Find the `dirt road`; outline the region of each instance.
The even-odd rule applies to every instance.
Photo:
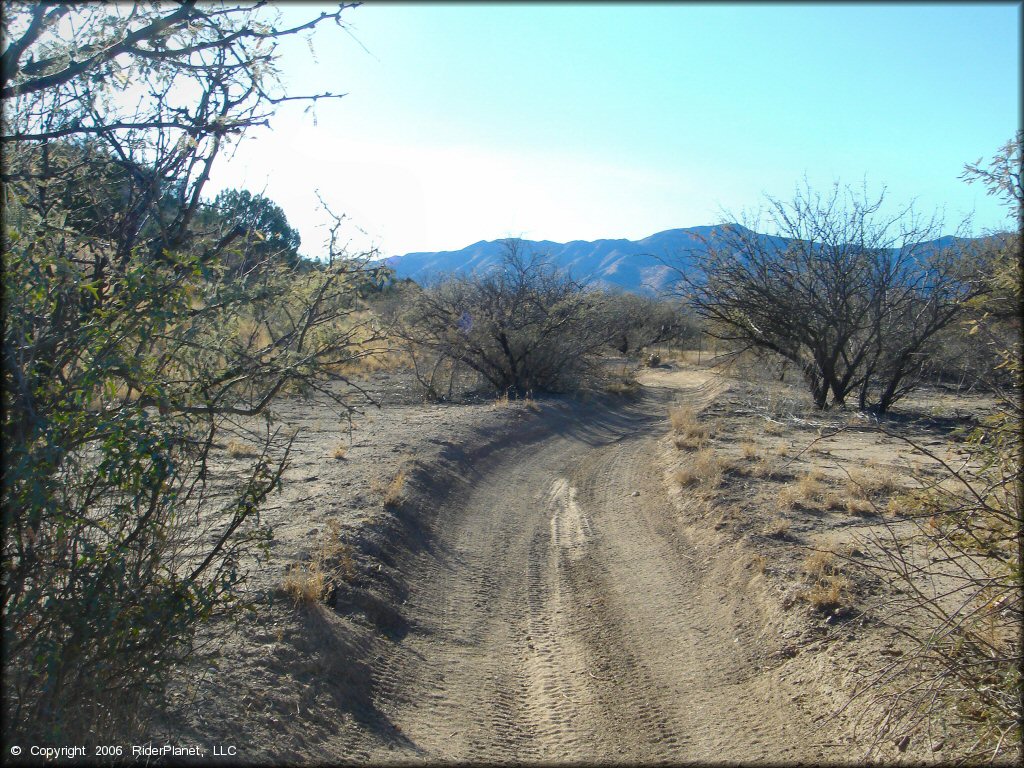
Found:
[[[699,400],[702,381],[691,372],[689,379],[649,381],[640,400],[612,410],[596,408],[585,418],[567,417],[542,438],[497,451],[478,463],[467,457],[463,479],[438,507],[433,540],[407,563],[408,601],[401,609],[409,624],[408,634],[373,664],[375,706],[397,738],[370,756],[372,760],[501,762],[818,761],[829,751],[819,745],[826,740],[777,686],[766,664],[775,639],[765,636],[756,597],[756,577],[711,535],[682,526],[662,477],[666,409],[671,402]]]

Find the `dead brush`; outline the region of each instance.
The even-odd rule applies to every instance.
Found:
[[[260,452],[253,446],[239,440],[233,439],[228,443],[227,448],[228,455],[234,458],[254,458],[260,455]]]
[[[725,473],[731,466],[729,462],[719,457],[713,449],[707,448],[698,452],[685,464],[676,470],[673,474],[673,480],[682,487],[699,486],[704,490],[714,490],[721,486]]]
[[[760,454],[759,447],[757,444],[751,441],[744,441],[740,443],[740,452],[744,459],[751,461],[758,459]]]
[[[821,499],[824,494],[826,489],[822,482],[824,475],[818,468],[812,468],[803,476],[796,481],[797,489],[801,499],[809,501],[816,501]]]
[[[802,570],[810,582],[810,586],[800,593],[800,597],[808,603],[816,610],[824,612],[836,610],[849,602],[850,581],[841,571],[836,561],[836,554],[829,550],[814,550],[805,559],[802,565]]]
[[[904,488],[895,474],[877,466],[870,466],[860,469],[855,469],[849,472],[846,481],[846,490],[853,499],[870,500],[882,495],[890,495]]]
[[[792,509],[796,506],[812,506],[823,498],[826,489],[820,480],[823,476],[820,470],[813,469],[793,483],[784,486],[780,489],[776,498],[776,507],[781,511]]]
[[[292,564],[285,572],[282,588],[286,595],[290,597],[296,605],[310,606],[326,599],[340,582],[351,582],[356,577],[356,568],[351,546],[343,539],[341,525],[336,521],[331,519],[328,523],[308,561]]]
[[[672,428],[675,433],[688,441],[695,442],[702,442],[707,440],[711,434],[710,426],[699,423],[697,412],[691,406],[675,406],[669,409],[669,418]]]
[[[789,534],[790,524],[789,520],[779,515],[777,515],[766,523],[762,531],[765,536],[776,538],[784,538]]]
[[[835,573],[826,575],[802,592],[800,596],[816,610],[823,612],[833,612],[850,602],[849,591],[851,583],[845,575]]]
[[[524,409],[531,412],[535,413],[539,413],[541,411],[541,407],[539,403],[531,397],[527,396],[522,402]]]
[[[385,509],[394,509],[400,505],[404,497],[404,491],[407,478],[407,469],[403,465],[387,483],[380,478],[376,478],[371,482],[370,491],[380,496]]]
[[[291,598],[296,605],[310,606],[323,600],[330,590],[329,575],[314,561],[307,563],[294,563],[286,570],[282,586],[285,594]]]

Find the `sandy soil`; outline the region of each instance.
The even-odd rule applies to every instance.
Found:
[[[206,638],[215,650],[207,670],[174,690],[180,715],[163,725],[176,742],[236,745],[241,760],[256,762],[720,763],[856,763],[864,751],[852,709],[838,715],[854,686],[899,647],[893,633],[880,623],[846,620],[846,610],[823,614],[800,600],[808,587],[800,565],[810,549],[847,542],[875,520],[824,504],[795,504],[780,513],[772,495],[811,466],[819,467],[826,485],[839,486],[851,466],[904,467],[900,445],[854,423],[834,441],[816,439],[829,430],[792,405],[789,394],[692,366],[673,364],[645,372],[636,396],[546,400],[541,403],[417,405],[405,378],[378,380],[386,405],[359,418],[352,434],[319,404],[294,401],[278,411],[279,421],[304,428],[282,494],[267,514],[275,529],[271,563],[253,579],[255,613],[236,625],[214,626]],[[307,558],[327,529],[345,542],[352,566],[324,604],[295,605],[281,588],[286,567]],[[668,409],[687,404],[711,427],[708,445],[730,465],[720,485],[710,491],[681,487],[673,474],[689,457],[669,432]],[[881,749],[882,758],[943,759],[942,744],[927,739]],[[948,424],[917,425],[922,439],[948,443]],[[398,472],[406,477],[398,502],[384,506],[381,495]],[[754,472],[757,462],[772,462],[773,472]]]

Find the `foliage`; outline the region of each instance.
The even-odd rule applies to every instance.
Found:
[[[256,435],[243,420],[263,414],[279,393],[323,388],[331,369],[350,360],[371,332],[357,323],[361,287],[384,276],[330,249],[331,267],[291,269],[288,260],[272,260],[245,280],[234,279],[239,261],[254,257],[252,237],[205,211],[202,192],[213,162],[232,138],[265,121],[286,96],[276,87],[275,47],[280,38],[340,19],[341,7],[288,30],[276,25],[263,5],[9,4],[3,17],[2,94],[4,305],[3,398],[5,459],[3,493],[4,736],[41,743],[88,743],[139,734],[172,672],[191,660],[198,624],[239,604],[246,577],[269,534],[259,508],[280,482],[293,436],[278,435],[269,424],[241,482],[228,495],[211,493],[212,461],[225,440]],[[349,391],[329,389],[343,413],[351,408]]]
[[[245,256],[234,268],[239,275],[244,275],[272,260],[280,261],[289,266],[297,265],[299,257],[298,250],[301,241],[298,232],[290,226],[282,209],[271,200],[261,195],[254,195],[247,190],[230,189],[219,193],[214,200],[209,216],[221,221],[221,231],[226,232],[236,228],[248,240],[243,249]]]
[[[599,299],[600,321],[607,330],[608,346],[623,355],[640,355],[645,348],[660,344],[673,344],[682,345],[696,338],[699,331],[695,319],[689,315],[685,307],[673,302],[646,297],[630,293],[609,293]]]
[[[913,526],[910,534],[893,524],[874,539],[876,558],[868,565],[898,587],[884,615],[911,641],[914,651],[885,668],[862,692],[883,705],[878,722],[877,738],[905,738],[917,725],[952,721],[973,735],[973,740],[950,747],[959,757],[972,761],[1020,758],[1024,658],[1020,628],[1024,619],[1022,540],[1024,486],[1022,447],[1024,367],[1021,361],[1020,316],[1024,288],[1019,261],[1019,234],[1009,234],[996,241],[1005,247],[987,262],[987,290],[973,299],[966,325],[970,337],[993,347],[1001,368],[989,381],[998,401],[997,410],[966,435],[955,457],[943,457],[903,437],[919,454],[929,456],[940,468],[939,478],[898,499],[895,509]],[[1019,183],[1022,133],[1017,140],[1000,150],[993,162],[994,176],[967,165],[966,179],[983,181],[993,191],[1005,195],[1018,216],[1024,199]]]
[[[805,187],[789,202],[769,197],[769,218],[778,236],[758,235],[756,220],[751,227],[729,224],[719,228],[720,243],[696,255],[696,274],[680,274],[694,311],[708,322],[713,336],[775,353],[798,367],[818,408],[841,406],[855,392],[860,408],[885,412],[916,385],[938,332],[954,322],[977,286],[963,265],[970,262],[970,242],[954,238],[947,244],[937,242],[938,221],[920,222],[908,208],[885,219],[881,213],[885,193],[875,199],[841,190],[837,183],[827,196]]]

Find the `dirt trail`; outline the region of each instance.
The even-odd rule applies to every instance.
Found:
[[[662,480],[666,408],[674,401],[700,402],[711,396],[706,374],[691,371],[649,379],[640,400],[610,411],[594,408],[586,418],[569,419],[542,439],[504,449],[465,469],[465,480],[441,503],[432,525],[437,537],[405,563],[409,598],[401,610],[409,625],[408,634],[372,664],[377,711],[401,737],[370,751],[370,760],[577,762],[819,761],[827,751],[818,745],[826,740],[778,687],[763,665],[773,641],[764,636],[750,577],[709,535],[682,527]]]

